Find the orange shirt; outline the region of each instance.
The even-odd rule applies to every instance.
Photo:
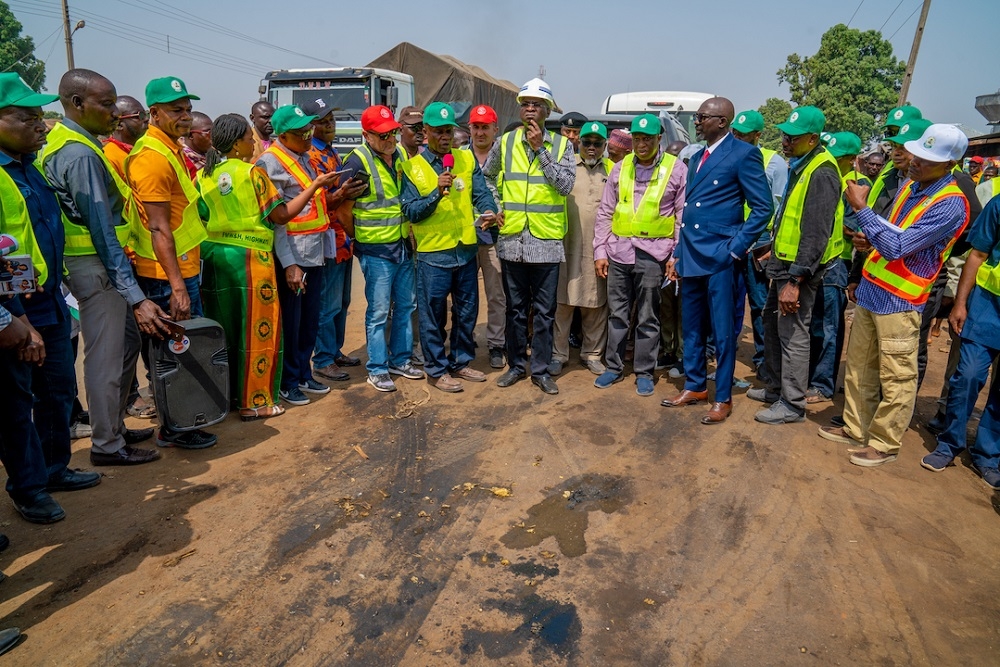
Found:
[[[172,230],[180,226],[184,210],[189,202],[177,178],[176,172],[165,157],[153,150],[145,150],[138,153],[133,152],[128,164],[127,175],[128,181],[133,190],[136,200],[140,202],[139,211],[142,222],[148,229],[148,219],[142,203],[170,203],[170,226]],[[200,250],[197,246],[177,258],[182,277],[187,278],[197,276],[200,271]],[[167,276],[160,263],[137,256],[135,260],[136,271],[140,276],[165,280]],[[162,141],[175,155],[181,165],[185,164],[180,145],[156,127],[150,125],[146,134]]]
[[[105,143],[103,148],[105,155],[118,172],[119,176],[124,177],[125,172],[124,163],[128,153],[122,146],[126,145],[110,140]]]

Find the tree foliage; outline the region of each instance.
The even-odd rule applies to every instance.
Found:
[[[801,57],[795,52],[788,57],[786,66],[777,72],[779,83],[788,83],[792,101],[797,105],[813,105],[821,108],[827,118],[827,131],[852,131],[866,141],[875,137],[889,109],[896,105],[905,70],[905,63],[896,59],[890,42],[882,38],[881,32],[873,30],[862,31],[838,23],[822,35],[819,51],[813,56]]]
[[[34,57],[34,43],[31,37],[21,35],[22,25],[15,17],[7,4],[0,0],[0,72],[7,72],[12,71],[18,73],[24,81],[36,91],[40,89],[45,77],[45,63]]]
[[[786,121],[792,110],[792,106],[788,101],[773,97],[767,99],[763,105],[757,109],[765,120],[765,127],[761,134],[759,145],[765,148],[781,151],[781,134],[775,126]]]

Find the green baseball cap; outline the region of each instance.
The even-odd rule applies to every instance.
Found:
[[[455,113],[453,108],[449,104],[441,102],[433,102],[426,107],[423,114],[423,124],[430,127],[459,126],[455,119]]]
[[[662,127],[658,116],[646,113],[634,118],[631,124],[630,131],[632,134],[659,135],[662,131]]]
[[[279,135],[291,130],[296,130],[307,126],[318,117],[314,115],[307,115],[298,105],[284,105],[275,110],[271,118],[272,127],[275,134]]]
[[[862,146],[862,142],[859,136],[850,132],[840,132],[832,134],[827,142],[827,150],[836,158],[855,155],[860,153]]]
[[[765,127],[765,121],[762,115],[756,110],[746,110],[737,114],[730,127],[740,133],[747,134],[753,132],[762,131]]]
[[[895,144],[902,145],[909,141],[915,141],[921,138],[925,130],[933,124],[932,121],[918,117],[913,119],[899,127],[899,133],[893,136],[886,137],[886,141]]]
[[[31,89],[21,78],[18,74],[11,72],[0,74],[0,108],[5,108],[13,106],[20,107],[40,107],[51,103],[59,99],[58,95],[42,94]]]
[[[580,138],[590,135],[598,135],[607,140],[608,135],[606,126],[599,122],[589,121],[584,123],[580,131]]]
[[[186,86],[181,79],[174,77],[161,77],[150,81],[147,85],[145,91],[146,106],[168,103],[183,99],[200,100],[200,97],[188,93]]]
[[[776,126],[778,130],[789,136],[800,136],[808,134],[822,134],[825,124],[825,117],[822,111],[814,106],[801,106],[792,111],[787,121]]]
[[[922,112],[914,106],[906,105],[891,109],[887,115],[883,127],[894,127],[899,128],[913,120],[922,119]]]

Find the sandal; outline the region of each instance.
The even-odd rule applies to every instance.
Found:
[[[133,417],[144,419],[155,419],[157,416],[157,412],[155,404],[151,402],[145,402],[145,399],[140,398],[127,407],[127,414]],[[144,402],[140,405],[140,401]]]
[[[240,417],[241,421],[246,422],[273,417],[279,416],[285,413],[284,407],[277,405],[272,405],[259,408],[240,408]]]
[[[807,404],[817,404],[827,402],[832,402],[832,397],[827,397],[819,391],[815,389],[809,389],[805,395],[805,400]]]

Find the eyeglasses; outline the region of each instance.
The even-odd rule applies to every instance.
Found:
[[[700,123],[710,118],[717,118],[722,119],[726,118],[725,116],[709,114],[695,113],[693,116],[694,121]]]
[[[545,102],[537,101],[539,102],[533,101],[523,101],[519,103],[521,108],[542,108],[547,105]]]
[[[606,142],[603,140],[596,141],[590,140],[592,141],[582,140],[581,145],[585,147],[600,147],[604,146]]]
[[[369,132],[370,135],[377,138],[382,141],[386,141],[391,137],[395,137],[399,134],[399,130],[394,130],[389,132],[383,133],[379,133]]]
[[[211,133],[211,130],[190,130],[189,134],[205,134],[207,135]]]
[[[424,127],[423,123],[415,123],[411,124],[404,124],[404,127],[415,133],[420,133],[424,131]]]
[[[305,129],[295,130],[289,130],[288,133],[298,137],[304,140],[308,140],[312,138],[314,132],[311,126]]]
[[[122,115],[117,118],[120,120],[129,120],[131,119],[148,120],[148,114],[144,112],[140,113],[136,113],[132,114]]]

